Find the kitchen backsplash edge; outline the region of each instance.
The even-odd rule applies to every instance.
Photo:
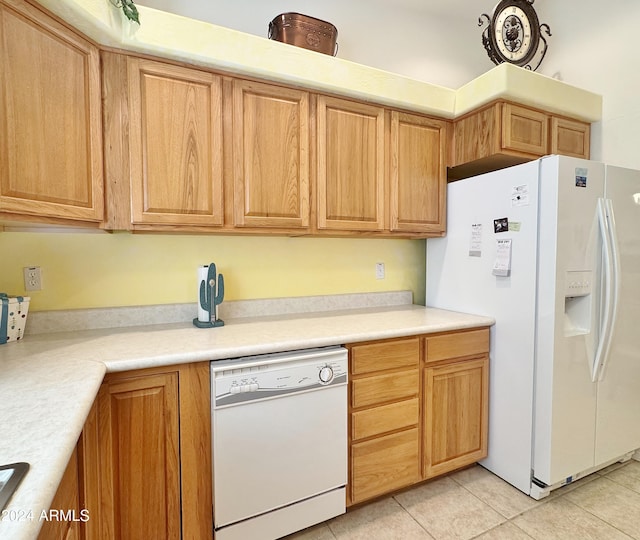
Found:
[[[129,327],[146,325],[190,322],[197,314],[197,304],[193,303],[113,307],[31,312],[26,325],[25,336],[32,335],[59,332]],[[224,302],[219,308],[219,318],[228,319],[341,310],[397,306],[414,303],[412,291],[377,292],[262,299],[241,300]]]

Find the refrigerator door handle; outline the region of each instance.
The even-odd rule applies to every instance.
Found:
[[[607,219],[609,236],[609,243],[611,254],[611,286],[609,291],[611,298],[611,312],[605,348],[598,370],[598,380],[602,380],[609,358],[609,352],[612,344],[613,334],[617,320],[620,286],[620,262],[618,240],[612,199],[604,199],[605,211],[605,215]]]
[[[617,284],[618,280],[616,275],[617,267],[616,261],[617,257],[617,251],[615,239],[612,234],[611,226],[616,224],[609,217],[609,211],[613,209],[604,199],[600,198],[597,205],[598,219],[602,241],[604,265],[604,308],[602,314],[599,338],[591,373],[592,382],[598,381],[602,374],[610,346],[614,320],[617,309]]]

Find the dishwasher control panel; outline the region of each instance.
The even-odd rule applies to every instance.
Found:
[[[217,361],[211,362],[212,380],[212,395],[215,407],[287,395],[298,392],[315,390],[330,386],[346,384],[348,365],[346,349],[335,347],[320,349],[313,349],[288,353],[280,353],[241,358],[233,360]]]

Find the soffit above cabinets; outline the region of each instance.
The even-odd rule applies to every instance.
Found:
[[[143,24],[139,26],[126,20],[123,14],[107,0],[36,0],[43,6],[101,45],[141,53],[272,81],[296,85],[323,92],[346,96],[450,119],[497,99],[506,99],[589,122],[600,121],[602,112],[602,97],[552,78],[508,64],[501,64],[458,89],[449,89],[378,69],[197,20],[138,5]],[[410,3],[418,0],[403,0]]]

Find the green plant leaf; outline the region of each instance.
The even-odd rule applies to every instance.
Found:
[[[137,8],[132,0],[122,0],[122,8],[124,13],[127,18],[140,24],[139,18],[139,14]]]

